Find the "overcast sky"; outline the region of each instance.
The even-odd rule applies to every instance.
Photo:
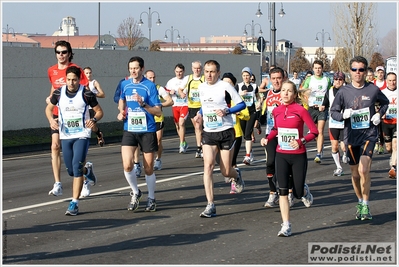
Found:
[[[170,30],[173,25],[175,36],[177,32],[189,42],[199,42],[200,37],[215,35],[243,36],[244,28],[251,36],[251,23],[253,19],[255,25],[254,30],[257,37],[261,25],[264,38],[269,41],[270,31],[268,13],[268,2],[261,2],[260,6],[263,16],[259,18],[254,15],[257,11],[259,2],[236,2],[232,1],[206,2],[194,2],[188,3],[188,1],[161,2],[139,1],[119,2],[91,2],[87,1],[77,2],[66,1],[40,2],[36,1],[20,2],[2,2],[1,16],[3,32],[6,32],[6,25],[9,24],[9,32],[28,33],[37,33],[52,35],[59,27],[63,17],[71,16],[75,18],[81,35],[98,35],[98,9],[100,4],[100,33],[105,34],[109,33],[117,35],[117,29],[120,23],[130,15],[139,21],[141,12],[148,12],[150,6],[152,13],[152,40],[158,39],[163,40],[166,31],[170,42]],[[302,46],[318,46],[322,44],[315,42],[316,35],[324,29],[326,41],[331,35],[332,43],[325,42],[325,46],[335,46],[332,26],[333,20],[330,2],[284,2],[276,2],[276,33],[277,39],[285,39]],[[373,23],[377,32],[376,38],[384,38],[388,32],[397,27],[397,15],[398,11],[397,2],[390,1],[376,4],[376,14]],[[142,17],[144,24],[142,28],[143,35],[148,38],[148,15],[144,13]],[[277,16],[282,6],[285,13],[284,17]],[[162,23],[159,27],[155,23],[158,18],[158,12]],[[317,36],[321,41],[321,33]]]

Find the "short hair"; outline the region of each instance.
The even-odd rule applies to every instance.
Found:
[[[197,60],[192,62],[192,67],[195,63],[199,63],[200,67],[202,67],[201,61]]]
[[[66,75],[70,74],[68,73],[74,73],[80,80],[81,74],[81,69],[79,67],[75,66],[71,66],[67,68],[66,71]]]
[[[317,64],[321,66],[323,68],[324,68],[324,64],[323,61],[319,60],[315,60],[312,64],[312,69],[316,63]]]
[[[276,73],[281,73],[283,79],[284,77],[285,79],[285,74],[283,69],[279,67],[275,67],[269,71],[269,76],[271,76],[271,74]]]
[[[128,63],[128,67],[129,69],[129,64],[133,62],[138,62],[141,69],[142,68],[144,67],[144,61],[141,57],[137,56],[135,56],[131,58],[130,59]]]
[[[390,75],[395,75],[395,79],[397,76],[398,75],[394,72],[390,72],[386,74],[386,78],[387,77]]]
[[[374,70],[370,67],[367,68],[367,73],[371,72],[374,76]]]
[[[364,64],[364,68],[366,69],[368,68],[368,64],[367,59],[361,56],[356,56],[350,60],[349,67],[350,68],[352,67],[352,63],[356,62],[358,63],[362,63]]]
[[[58,46],[62,46],[66,47],[69,54],[70,54],[69,61],[70,62],[72,61],[74,53],[72,52],[72,48],[69,42],[64,40],[60,40],[56,42],[54,46],[54,51],[56,54],[57,48]]]
[[[151,69],[147,70],[146,70],[144,74],[146,75],[149,71],[150,72],[154,73],[154,78],[155,76],[155,71],[151,70]]]
[[[89,69],[88,70],[92,71],[91,67],[87,66],[88,67],[84,67],[83,70]]]
[[[215,60],[209,60],[205,62],[204,65],[204,66],[207,65],[215,65],[217,69],[217,72],[221,71],[220,70],[220,64]]]
[[[183,64],[182,63],[178,63],[178,65],[177,63],[174,69],[179,68],[183,70],[184,72],[185,70],[185,68]]]

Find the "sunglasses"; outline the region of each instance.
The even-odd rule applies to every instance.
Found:
[[[333,79],[336,80],[343,81],[343,79],[339,78],[335,78],[337,79]]]
[[[66,50],[62,50],[64,51],[56,51],[57,54],[63,54],[64,55],[68,53],[68,51]]]
[[[351,68],[352,73],[353,72],[358,72],[356,71],[363,72],[365,71],[365,68]]]

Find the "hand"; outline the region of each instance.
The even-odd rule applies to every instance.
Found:
[[[297,140],[293,139],[292,139],[289,144],[293,149],[299,149],[299,144]]]
[[[381,121],[380,114],[381,113],[377,113],[373,115],[371,119],[371,120],[373,123],[373,124],[377,126]]]
[[[50,102],[50,96],[46,98],[46,104],[49,104]]]
[[[126,117],[127,116],[123,113],[121,112],[117,115],[117,119],[120,121],[124,120]]]
[[[264,138],[263,137],[260,141],[261,146],[266,146],[268,142],[268,139]]]
[[[353,110],[351,108],[349,109],[345,109],[343,113],[343,119],[347,119],[350,118]]]
[[[325,106],[319,106],[319,111],[322,112],[325,110]]]
[[[50,128],[53,130],[57,130],[59,129],[58,118],[56,119],[52,119],[50,122]]]

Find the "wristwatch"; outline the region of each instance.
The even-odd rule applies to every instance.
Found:
[[[91,120],[92,121],[95,123],[97,122],[97,120],[94,116]]]
[[[307,142],[305,138],[301,138],[302,145],[305,145]]]
[[[224,111],[227,116],[230,112],[229,108],[225,108]]]
[[[144,107],[148,104],[146,102],[142,102],[141,105],[141,107]]]

